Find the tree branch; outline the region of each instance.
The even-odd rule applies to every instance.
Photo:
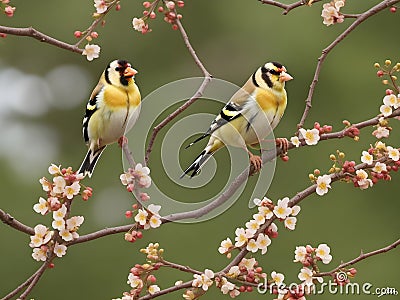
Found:
[[[340,264],[339,266],[332,270],[328,272],[322,272],[315,275],[316,276],[327,276],[331,275],[345,267],[353,265],[367,258],[383,253],[385,253],[391,250],[396,248],[400,243],[400,239],[398,239],[398,240],[391,244],[385,247],[364,254],[361,250],[361,254],[356,258],[345,263]]]
[[[17,230],[27,234],[30,235],[34,235],[35,233],[33,228],[26,225],[25,225],[17,220],[9,214],[4,212],[1,208],[0,210],[0,220],[7,225],[8,225]]]
[[[316,3],[321,1],[323,0],[318,0],[310,1],[302,0],[295,2],[291,4],[285,4],[278,1],[270,0],[258,0],[263,4],[265,4],[275,6],[284,9],[283,13],[281,14],[286,15],[291,11],[291,10],[304,5],[312,5],[307,3],[310,3],[308,2]]]
[[[212,77],[211,75],[204,66],[198,57],[195,51],[190,42],[187,34],[184,28],[179,19],[177,19],[176,23],[182,36],[184,42],[196,64],[200,69],[204,75],[204,79],[202,83],[198,89],[192,97],[176,110],[167,117],[154,128],[147,147],[145,157],[145,163],[148,164],[148,163],[153,146],[155,140],[160,130],[191,105],[202,96],[206,87],[210,82]]]
[[[363,13],[359,15],[355,21],[341,34],[327,47],[322,51],[322,55],[318,58],[318,62],[312,82],[309,89],[308,95],[305,101],[306,102],[306,106],[300,121],[297,128],[302,128],[307,117],[312,106],[312,99],[314,91],[319,79],[319,75],[321,71],[323,63],[330,52],[346,37],[357,27],[366,20],[370,17],[376,14],[386,8],[400,2],[400,0],[385,0]]]
[[[27,286],[28,286],[26,290],[24,292],[18,299],[25,299],[26,297],[31,291],[37,283],[40,278],[51,262],[54,257],[55,256],[51,256],[48,260],[44,262],[40,268],[23,283],[7,295],[0,300],[7,300],[12,298]]]
[[[32,37],[33,38],[40,41],[57,47],[63,49],[77,53],[82,54],[83,50],[81,49],[76,45],[69,44],[56,39],[45,34],[37,30],[32,27],[24,28],[18,28],[12,27],[0,26],[0,33],[11,34],[11,35],[22,36]]]

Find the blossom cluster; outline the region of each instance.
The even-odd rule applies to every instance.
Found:
[[[287,197],[278,200],[277,205],[274,205],[270,199],[265,197],[261,200],[256,198],[254,200],[259,212],[253,215],[253,219],[245,223],[246,229],[241,227],[235,230],[235,244],[228,238],[222,241],[218,250],[221,254],[225,254],[229,259],[231,256],[231,251],[236,248],[246,247],[247,250],[254,253],[261,249],[261,254],[265,254],[271,242],[270,238],[274,238],[278,236],[277,228],[276,224],[272,223],[266,228],[262,230],[261,226],[267,222],[265,221],[272,219],[273,216],[284,222],[285,227],[294,231],[297,220],[296,215],[300,212],[300,207],[298,206],[289,207],[289,198]]]
[[[132,289],[128,292],[124,292],[122,298],[117,298],[112,300],[129,300],[138,298],[141,293],[145,290],[148,294],[152,295],[160,291],[159,286],[155,284],[157,279],[153,273],[159,269],[162,265],[161,259],[164,249],[160,248],[158,243],[150,243],[145,249],[141,249],[140,252],[147,255],[148,263],[140,264],[136,264],[132,267],[128,276],[127,284],[129,284]]]
[[[187,300],[196,299],[205,293],[213,285],[214,281],[216,286],[223,294],[228,294],[231,298],[235,298],[244,292],[253,292],[253,286],[266,279],[267,274],[263,273],[263,269],[257,265],[258,263],[255,258],[242,258],[242,259],[237,266],[232,266],[224,276],[218,275],[217,277],[211,269],[207,269],[202,273],[193,275],[194,279],[192,282],[192,288],[187,289],[182,297]],[[231,282],[232,278],[236,284]]]
[[[345,0],[334,0],[330,2],[323,5],[323,8],[321,16],[323,17],[323,24],[329,26],[336,23],[342,23],[344,20],[344,16],[340,12],[340,8],[342,8],[345,4]]]
[[[182,15],[176,12],[176,7],[184,7],[185,4],[184,1],[179,0],[177,1],[166,1],[154,0],[153,2],[145,1],[143,5],[145,9],[141,18],[133,18],[132,25],[135,30],[145,34],[152,31],[149,27],[148,20],[151,19],[155,19],[157,15],[156,11],[160,13],[164,14],[164,21],[171,24],[173,30],[178,30],[177,19],[182,19]]]
[[[34,229],[35,234],[31,236],[29,246],[33,248],[33,252],[32,257],[38,261],[45,261],[49,253],[53,253],[60,258],[66,253],[67,247],[64,243],[80,237],[77,232],[84,220],[84,216],[75,216],[69,217],[69,208],[74,197],[80,194],[83,200],[88,200],[92,195],[92,189],[86,186],[81,193],[81,185],[80,181],[85,176],[74,173],[70,167],[66,169],[52,164],[48,169],[49,173],[54,176],[51,181],[44,177],[39,180],[43,189],[47,194],[47,199],[40,197],[38,202],[33,207],[35,212],[45,215],[51,212],[53,217],[52,226],[53,230],[49,230],[49,228],[41,224],[36,225]]]
[[[362,151],[360,161],[365,164],[365,167],[360,168],[356,168],[356,164],[355,161],[342,160],[345,156],[343,152],[338,151],[337,155],[330,154],[330,158],[334,161],[334,164],[330,170],[330,173],[338,173],[340,172],[344,174],[344,181],[353,183],[355,187],[359,188],[363,190],[373,186],[375,184],[380,180],[391,180],[390,172],[397,172],[400,166],[400,153],[399,149],[391,146],[388,146],[384,143],[378,140],[373,147],[372,145],[367,151]]]
[[[86,56],[87,61],[91,61],[99,57],[101,48],[98,44],[90,44],[91,40],[98,38],[99,34],[95,31],[93,31],[93,26],[91,26],[84,31],[76,30],[73,35],[77,38],[82,38],[82,40],[86,40],[88,43],[83,50],[82,55]],[[96,11],[93,15],[94,18],[97,19],[104,17],[106,13],[107,13],[113,5],[118,12],[121,8],[118,0],[94,0],[94,6]],[[106,21],[102,20],[101,24],[104,25]]]
[[[121,183],[126,186],[128,192],[136,191],[141,201],[146,201],[150,199],[150,196],[144,192],[139,192],[139,189],[144,188],[149,188],[151,184],[150,169],[139,162],[134,168],[129,168],[128,171],[120,175]],[[138,227],[146,230],[152,228],[157,228],[162,224],[159,212],[162,206],[153,204],[148,205],[147,208],[143,207],[139,207],[137,203],[132,206],[133,210],[125,211],[125,216],[129,218],[133,217]],[[125,235],[125,239],[128,241],[133,242],[138,238],[142,238],[142,232],[132,230]]]

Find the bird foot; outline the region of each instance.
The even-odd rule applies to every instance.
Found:
[[[124,147],[122,146],[128,143],[128,138],[126,136],[122,136],[118,139],[118,143],[121,148]]]
[[[289,141],[285,138],[276,138],[275,141],[276,146],[280,149],[282,150],[282,152],[281,156],[286,156],[289,146]]]
[[[250,163],[254,166],[254,170],[253,174],[255,174],[259,172],[262,166],[262,160],[260,156],[255,155],[251,155],[250,158]]]

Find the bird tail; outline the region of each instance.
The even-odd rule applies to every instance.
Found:
[[[215,151],[211,151],[212,147],[211,145],[208,145],[199,155],[194,161],[184,172],[180,177],[181,178],[182,178],[187,174],[191,172],[190,178],[194,177],[194,176],[199,174],[201,168],[211,157]]]
[[[185,147],[185,149],[186,149],[194,145],[194,144],[208,136],[209,136],[209,133],[204,133],[203,135],[196,139],[195,140]]]
[[[88,151],[79,169],[78,174],[88,175],[89,179],[91,177],[98,160],[106,146],[104,146],[100,148],[94,151],[93,152],[90,148]]]

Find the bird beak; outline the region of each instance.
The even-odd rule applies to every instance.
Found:
[[[130,67],[127,67],[124,72],[123,74],[125,76],[123,77],[130,78],[134,76],[138,73],[138,71]]]
[[[279,77],[280,82],[285,82],[293,79],[293,77],[289,74],[285,72],[281,72],[281,75]]]

